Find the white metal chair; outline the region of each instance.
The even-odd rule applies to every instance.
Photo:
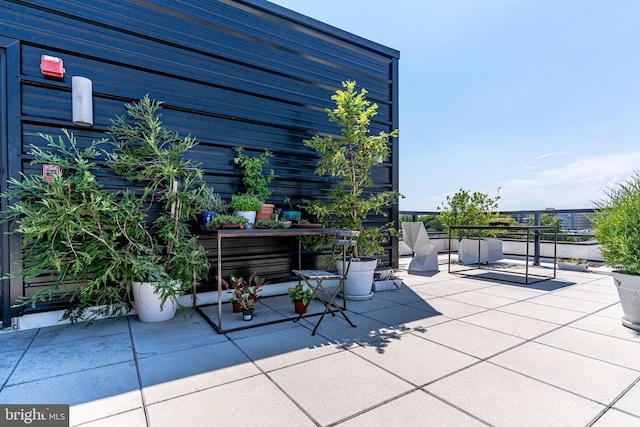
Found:
[[[351,259],[357,246],[358,231],[337,230],[336,237],[333,241],[333,250],[330,258],[328,262],[327,270],[292,270],[299,278],[299,280],[303,280],[312,291],[315,299],[321,302],[324,306],[324,310],[314,328],[311,335],[315,335],[316,331],[326,314],[330,313],[333,317],[338,312],[352,327],[356,327],[346,315],[346,302],[343,298],[343,307],[336,303],[335,298],[340,292],[344,293],[346,278],[348,274],[351,263]],[[333,267],[335,263],[335,257],[342,251],[342,260],[345,266],[344,273],[334,272]],[[331,286],[325,286],[324,281],[338,281],[338,286],[334,288]],[[302,312],[294,321],[298,321],[302,316]]]
[[[403,240],[414,254],[412,259],[408,267],[408,271],[439,271],[437,256],[437,248],[435,244],[430,241],[428,234],[422,222],[402,222],[403,236]]]

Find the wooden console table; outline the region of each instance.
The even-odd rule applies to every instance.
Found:
[[[217,305],[217,323],[212,319],[202,310],[200,306],[196,306],[196,287],[193,288],[193,293],[194,309],[219,333],[229,332],[232,330],[224,330],[222,322],[222,239],[240,238],[281,237],[293,237],[328,235],[332,235],[336,233],[336,229],[320,228],[291,228],[289,229],[229,229],[207,230],[199,230],[197,234],[216,236],[217,242],[217,263],[216,268],[218,300]],[[272,321],[259,323],[252,322],[245,327],[231,329],[233,330],[246,329],[276,322]],[[302,243],[298,240],[298,268],[302,269]],[[289,318],[284,318],[278,321],[285,321],[290,320]],[[297,315],[290,318],[295,319]]]
[[[556,278],[556,266],[555,259],[557,255],[557,228],[553,226],[503,226],[472,225],[468,226],[450,226],[448,237],[449,250],[448,257],[448,272],[451,273],[451,245],[452,231],[457,230],[477,230],[478,250],[478,261],[475,267],[457,271],[456,272],[478,269],[495,270],[487,267],[481,269],[481,249],[482,231],[490,230],[491,231],[503,231],[507,232],[516,231],[526,232],[525,278],[525,284],[529,284],[529,277],[530,275],[542,278],[543,279],[535,281],[538,282]],[[533,234],[536,243],[534,253],[535,260],[539,258],[538,248],[539,236],[541,231],[553,231],[554,238],[553,271],[553,276],[546,276],[531,274],[529,272],[529,248],[530,238]],[[519,274],[523,274],[515,271],[508,271],[508,273]]]

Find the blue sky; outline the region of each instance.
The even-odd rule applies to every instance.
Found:
[[[500,186],[500,210],[590,208],[593,201],[604,197],[603,190],[628,178],[640,165],[640,0],[271,0],[276,4],[400,51],[400,191],[407,197],[400,202],[401,210],[435,210],[451,194],[462,188],[494,195]]]

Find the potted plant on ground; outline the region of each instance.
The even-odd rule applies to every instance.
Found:
[[[580,258],[571,258],[565,259],[561,257],[557,257],[557,262],[558,268],[562,270],[579,271],[583,272],[587,271],[588,265],[587,260]]]
[[[370,213],[386,216],[385,210],[398,201],[399,195],[398,191],[373,191],[372,167],[380,158],[387,159],[389,155],[388,139],[398,135],[398,130],[371,135],[369,129],[370,121],[377,113],[378,106],[365,99],[367,91],[363,89],[358,93],[355,88],[356,82],[350,81],[341,83],[345,90],[338,90],[331,98],[335,101],[336,109],[326,109],[330,121],[339,127],[341,136],[337,137],[332,136],[322,137],[317,135],[303,143],[320,155],[315,171],[318,176],[328,176],[335,179],[327,200],[303,200],[303,208],[311,214],[316,216],[321,224],[326,227],[360,231],[357,250],[354,254],[348,275],[345,294],[347,299],[369,299],[372,295],[371,290],[374,271],[378,261],[374,256],[385,253],[381,243],[392,236],[398,236],[393,221],[380,226],[366,226],[365,221]],[[342,262],[338,262],[338,269],[342,267]]]
[[[234,164],[239,165],[242,175],[242,184],[244,193],[254,195],[263,203],[261,207],[256,210],[256,220],[270,220],[275,205],[266,203],[266,202],[271,193],[269,186],[270,182],[277,176],[271,168],[265,176],[264,169],[269,163],[269,157],[273,157],[272,153],[266,149],[260,156],[250,156],[245,153],[244,147],[238,146],[234,148],[237,153],[234,159]]]
[[[289,287],[288,291],[291,301],[294,305],[294,309],[296,314],[303,314],[307,312],[307,308],[309,304],[313,297],[313,292],[305,284],[299,283],[294,287]]]
[[[129,193],[121,195],[107,191],[97,178],[96,172],[102,160],[104,140],[94,141],[84,148],[78,145],[73,134],[63,129],[66,140],[60,137],[56,140],[48,135],[39,134],[48,141],[48,149],[32,147],[29,155],[34,157],[31,163],[50,167],[58,172],[47,177],[38,174],[26,175],[9,181],[9,189],[1,197],[14,201],[1,213],[0,220],[12,223],[12,234],[20,235],[22,250],[18,255],[23,263],[19,275],[25,280],[36,278],[43,282],[47,277],[53,282],[31,295],[18,298],[17,305],[28,305],[60,298],[68,300],[68,305],[61,319],[73,321],[85,320],[89,324],[102,317],[127,315],[132,306],[131,284],[126,279],[130,263],[128,235],[146,233],[135,226],[145,217]]]
[[[600,246],[600,251],[606,263],[614,268],[613,277],[624,314],[622,324],[635,330],[640,330],[640,176],[636,170],[632,177],[617,187],[606,191],[606,198],[595,202],[596,216],[592,219],[595,226],[594,230]]]
[[[265,281],[265,279],[258,276],[255,271],[249,278],[247,282],[243,277],[236,277],[232,275],[230,279],[231,285],[224,279],[221,280],[222,285],[226,288],[233,287],[233,295],[231,301],[238,304],[243,314],[243,320],[247,321],[252,320],[255,304],[260,298],[259,293]]]
[[[132,284],[136,298],[136,308],[141,321],[159,321],[174,317],[178,296],[190,290],[201,277],[208,275],[209,267],[205,251],[186,222],[195,219],[200,212],[199,205],[207,189],[202,180],[202,171],[197,163],[186,158],[186,153],[199,143],[190,135],[183,137],[163,126],[159,113],[162,103],[150,99],[147,94],[141,101],[126,105],[128,118],[119,117],[111,121],[109,132],[114,136],[113,149],[107,156],[107,166],[115,173],[123,178],[143,185],[135,197],[131,191],[129,199],[137,197],[138,211],[144,214],[143,220],[131,225],[138,229],[150,232],[127,233],[130,264],[121,272]],[[159,309],[154,303],[139,300],[143,295],[156,295],[160,301]],[[159,212],[151,213],[151,206],[159,207]],[[164,312],[164,305],[168,300],[171,306]]]
[[[245,193],[237,194],[232,195],[231,205],[235,215],[241,216],[247,219],[247,224],[254,224],[256,217],[256,211],[262,209],[263,203],[256,195]]]
[[[380,291],[386,291],[395,289],[399,289],[402,283],[402,279],[401,279],[391,272],[383,273],[374,273],[373,291],[379,292]]]
[[[500,218],[497,212],[500,197],[498,188],[495,198],[490,197],[488,193],[472,192],[461,188],[452,196],[447,196],[446,201],[438,210],[442,212],[436,216],[447,229],[452,226],[468,226],[472,225],[483,226],[490,225]],[[471,235],[468,230],[459,230],[458,254],[463,264],[482,263],[493,262],[502,257],[502,242],[497,239],[488,239],[489,235],[495,236],[496,232],[490,231],[482,233],[483,238],[479,246],[477,240],[470,239]],[[478,256],[478,247],[480,247],[480,256]]]

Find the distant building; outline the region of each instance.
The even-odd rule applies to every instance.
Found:
[[[556,218],[561,219],[562,230],[589,230],[593,228],[593,225],[591,221],[585,214],[579,213],[570,213],[568,214],[555,214]]]

